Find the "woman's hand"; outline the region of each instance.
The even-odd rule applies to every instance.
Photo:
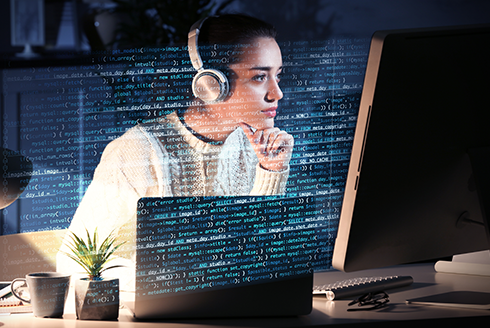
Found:
[[[244,123],[239,123],[240,127],[242,128],[251,144],[259,160],[259,162],[262,168],[272,171],[282,171],[288,168],[292,153],[294,144],[294,139],[290,134],[275,127],[266,129],[253,131],[249,125]]]

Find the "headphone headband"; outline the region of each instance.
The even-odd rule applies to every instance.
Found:
[[[197,71],[201,70],[203,67],[203,63],[200,55],[198,51],[198,38],[203,22],[208,18],[206,17],[201,19],[192,25],[190,30],[188,34],[188,50],[192,65]]]

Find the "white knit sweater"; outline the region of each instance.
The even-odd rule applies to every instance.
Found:
[[[284,193],[290,170],[282,172],[270,172],[260,167],[257,157],[243,131],[239,129],[232,133],[223,144],[219,145],[204,142],[193,135],[180,121],[178,115],[174,112],[156,122],[141,124],[130,129],[122,136],[108,144],[95,171],[93,180],[86,192],[68,229],[85,238],[85,227],[92,233],[97,226],[100,241],[111,232],[115,231],[121,240],[126,240],[124,256],[110,263],[127,265],[127,270],[113,269],[106,273],[120,278],[123,289],[134,289],[135,230],[137,201],[143,197],[230,195],[270,195]],[[81,272],[81,267],[60,252],[57,256],[57,270],[68,273]],[[59,251],[68,251],[64,244]]]

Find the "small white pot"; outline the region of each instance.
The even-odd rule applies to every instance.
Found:
[[[89,278],[83,278],[75,281],[75,297],[77,318],[83,320],[114,320],[118,318],[119,312],[119,278],[106,278],[99,280],[89,280]]]

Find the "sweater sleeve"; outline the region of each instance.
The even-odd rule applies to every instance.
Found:
[[[242,164],[246,167],[245,174],[251,178],[251,188],[248,194],[252,196],[267,195],[285,195],[287,182],[289,177],[290,169],[289,164],[286,170],[280,171],[271,171],[263,168],[260,165],[256,154],[248,139],[242,129],[237,129],[234,133],[234,141],[240,144]]]
[[[249,195],[275,195],[284,194],[286,189],[286,185],[289,177],[289,165],[287,170],[279,172],[270,171],[263,168],[257,163],[255,178],[253,187]]]

